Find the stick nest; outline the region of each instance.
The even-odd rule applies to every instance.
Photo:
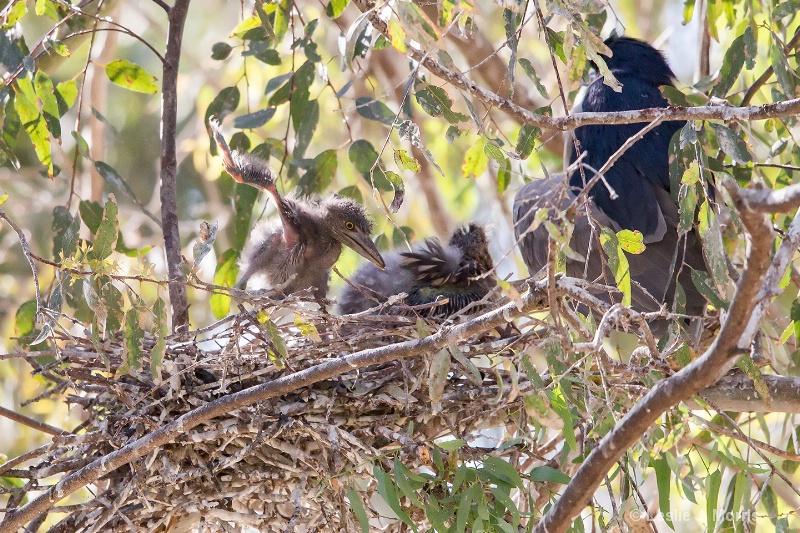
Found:
[[[431,364],[436,354],[359,369],[204,423],[132,463],[108,473],[80,502],[53,508],[50,513],[67,513],[53,531],[239,531],[249,526],[261,531],[360,531],[347,499],[349,490],[356,490],[375,524],[390,513],[375,500],[375,465],[389,472],[395,455],[411,470],[431,466],[431,450],[437,438],[475,439],[479,430],[493,428],[500,441],[527,434],[527,446],[491,450],[492,455],[505,458],[520,469],[543,463],[544,449],[533,446],[532,423],[520,399],[535,388],[516,373],[521,353],[530,353],[550,340],[509,327],[507,331],[489,331],[451,348],[443,376],[432,378]],[[42,448],[33,466],[26,470],[8,471],[3,475],[31,480],[12,495],[9,508],[64,476],[152,432],[188,412],[224,396],[363,349],[419,338],[441,325],[413,317],[390,315],[334,316],[292,301],[230,316],[215,326],[169,339],[161,369],[151,369],[149,355],[157,339],[144,337],[142,357],[131,371],[123,372],[129,353],[121,336],[99,342],[75,336],[60,338],[57,361],[38,370],[70,404],[81,406],[84,422],[72,432],[54,438],[53,444]],[[468,446],[458,451],[462,460],[484,457],[488,450]],[[628,403],[637,397],[627,384],[621,391]]]

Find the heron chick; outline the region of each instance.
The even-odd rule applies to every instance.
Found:
[[[446,299],[446,303],[424,310],[423,314],[438,316],[449,316],[464,308],[471,303],[482,300],[496,284],[492,276],[493,262],[488,250],[488,240],[484,228],[474,223],[455,231],[446,246],[434,237],[417,245],[409,252],[386,254],[386,269],[382,271],[369,264],[363,265],[351,278],[351,284],[345,287],[339,298],[339,311],[343,314],[350,314],[364,311],[388,300],[390,296],[402,293],[408,293],[405,303],[412,306],[418,306]]]
[[[242,274],[236,286],[245,289],[251,277],[260,274],[265,276],[270,289],[280,295],[284,295],[310,288],[318,301],[327,296],[330,270],[341,254],[342,245],[348,246],[380,269],[385,268],[384,260],[371,239],[372,225],[363,206],[356,201],[334,194],[321,199],[310,199],[295,197],[284,198],[278,192],[273,171],[265,161],[253,155],[230,150],[221,132],[219,123],[212,118],[210,123],[215,142],[220,150],[225,168],[234,180],[267,191],[274,199],[279,215],[278,219],[257,225],[243,251],[240,267]]]

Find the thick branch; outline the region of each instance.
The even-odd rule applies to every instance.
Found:
[[[767,213],[772,213],[792,211],[800,207],[800,184],[791,185],[780,189],[774,190],[767,188],[759,188],[739,189],[732,178],[727,177],[722,180],[722,185],[742,202],[746,209],[756,212]]]
[[[0,527],[4,531],[15,531],[29,521],[46,512],[56,502],[114,470],[137,459],[177,438],[199,424],[241,408],[279,396],[356,369],[437,351],[474,335],[505,324],[510,320],[546,306],[548,288],[546,283],[539,283],[521,296],[523,305],[519,308],[513,303],[508,303],[490,312],[458,325],[444,326],[433,335],[417,340],[412,340],[361,351],[284,376],[274,380],[221,398],[192,410],[166,425],[120,449],[94,461],[85,467],[68,475],[40,496],[23,507],[7,514]],[[564,293],[574,290],[559,284],[554,290]]]
[[[161,189],[160,193],[163,230],[169,281],[185,281],[183,274],[177,208],[177,184],[176,180],[177,168],[176,146],[177,124],[177,81],[182,43],[182,35],[190,0],[176,0],[175,4],[169,11],[169,21],[165,59],[163,66],[161,139]],[[169,283],[169,292],[173,315],[172,320],[173,332],[189,325],[187,289],[182,283]]]
[[[761,106],[739,107],[718,106],[654,108],[642,110],[607,113],[578,113],[566,117],[556,118],[535,114],[492,92],[487,90],[459,73],[445,67],[424,51],[408,46],[407,55],[424,66],[427,70],[456,87],[474,96],[488,106],[500,109],[522,124],[529,124],[540,128],[560,130],[572,130],[583,125],[598,124],[622,124],[650,122],[661,116],[665,120],[696,120],[751,121],[791,115],[800,113],[800,98]],[[375,4],[370,0],[354,0],[354,4],[364,13],[370,12],[370,21],[375,29],[390,38],[386,23],[380,19],[375,11]]]
[[[591,499],[596,490],[608,472],[627,449],[635,444],[656,420],[669,409],[717,382],[731,368],[744,346],[748,346],[753,338],[744,338],[741,325],[749,322],[770,264],[772,241],[771,228],[766,217],[742,208],[740,215],[749,235],[749,248],[746,264],[730,306],[728,315],[716,340],[704,354],[673,376],[662,381],[638,403],[596,447],[576,473],[560,498],[537,526],[535,531],[539,533],[556,533],[565,531]]]
[[[800,378],[774,375],[764,375],[763,378],[767,385],[769,392],[769,400],[759,397],[752,380],[748,376],[741,374],[723,377],[718,383],[701,391],[699,396],[725,411],[744,412],[763,412],[800,413]],[[689,399],[686,403],[691,410],[700,408],[699,403]]]

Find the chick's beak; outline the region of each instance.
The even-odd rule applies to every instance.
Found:
[[[385,269],[385,263],[379,251],[371,239],[369,235],[363,234],[359,232],[345,233],[345,244],[377,266],[382,270]]]

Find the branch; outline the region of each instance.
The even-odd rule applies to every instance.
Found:
[[[533,113],[494,93],[485,89],[461,74],[445,67],[421,50],[408,46],[407,55],[418,62],[435,75],[477,98],[490,107],[498,108],[522,124],[528,124],[541,128],[565,131],[572,130],[584,125],[599,124],[624,124],[650,122],[662,116],[664,120],[696,120],[751,121],[800,114],[800,99],[794,99],[761,106],[739,107],[717,106],[653,108],[649,109],[608,113],[579,113],[559,118],[550,117]],[[380,19],[375,10],[375,3],[371,0],[354,0],[354,4],[364,13],[368,13],[372,26],[389,39],[387,24]]]
[[[52,435],[58,435],[67,434],[68,432],[26,416],[4,407],[0,406],[0,415],[16,422],[20,423],[37,430]]]
[[[466,322],[451,326],[444,326],[434,334],[427,337],[364,350],[323,363],[223,397],[203,405],[179,417],[172,422],[66,476],[59,482],[23,507],[8,513],[0,524],[0,531],[15,531],[27,522],[48,511],[54,503],[116,469],[133,461],[174,440],[199,424],[241,408],[279,396],[356,369],[433,352],[488,330],[504,325],[509,321],[521,316],[546,307],[548,286],[545,282],[528,285],[529,290],[523,294],[521,308],[511,302]],[[553,290],[563,294],[575,292],[575,288],[563,286],[560,281]]]
[[[747,375],[737,374],[723,377],[718,383],[701,391],[699,396],[725,411],[742,412],[765,412],[800,413],[800,378],[774,375],[764,375],[763,378],[767,385],[769,392],[769,399],[760,398],[755,389],[753,382]],[[700,405],[695,400],[689,400],[685,403],[689,409],[701,409]]]
[[[557,533],[565,531],[591,499],[604,478],[616,462],[629,447],[633,446],[660,416],[675,405],[690,398],[718,381],[732,366],[737,358],[751,343],[755,330],[742,330],[742,325],[749,322],[770,265],[770,253],[773,241],[771,226],[765,216],[749,210],[739,203],[741,219],[748,233],[749,245],[746,264],[730,305],[728,315],[716,340],[704,354],[674,375],[660,382],[606,435],[581,466],[563,493],[535,528],[536,533]]]
[[[166,49],[163,67],[161,136],[161,167],[160,171],[161,187],[160,195],[163,232],[169,280],[173,282],[177,281],[182,283],[170,283],[169,292],[173,315],[172,320],[173,332],[189,326],[188,301],[182,267],[181,247],[177,211],[177,161],[176,152],[177,120],[177,81],[182,43],[182,35],[190,0],[176,0],[175,4],[169,11],[169,20]]]
[[[754,187],[747,189],[741,189],[737,187],[735,182],[732,178],[725,176],[721,183],[735,199],[741,202],[744,208],[755,212],[766,213],[774,213],[791,211],[800,207],[800,184],[796,184],[785,187],[781,189],[774,190],[764,187]]]

